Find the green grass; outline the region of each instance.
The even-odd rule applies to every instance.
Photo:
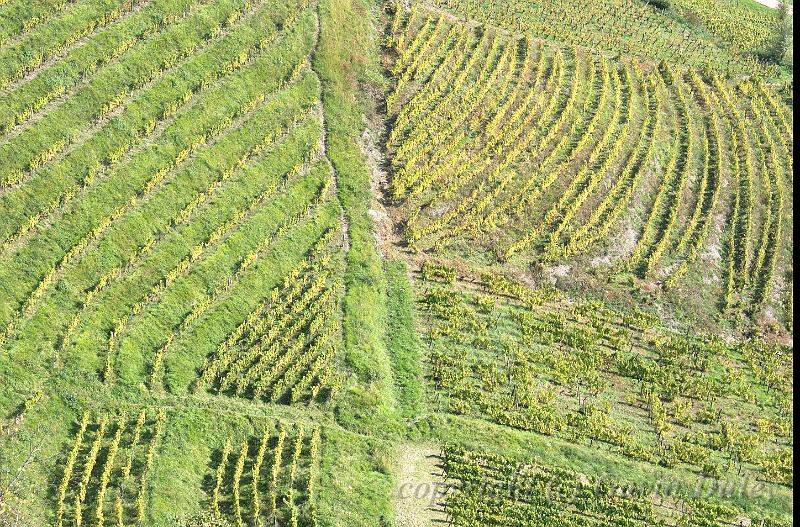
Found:
[[[134,479],[144,481],[144,526],[197,526],[212,509],[215,474],[226,440],[234,445],[222,483],[223,517],[233,519],[231,496],[235,460],[244,441],[250,442],[242,483],[243,511],[249,515],[251,458],[265,429],[274,448],[280,425],[288,427],[287,449],[298,429],[322,431],[318,463],[312,468],[310,448],[300,450],[295,486],[301,526],[350,527],[388,527],[436,513],[397,507],[397,479],[438,482],[435,452],[450,443],[644,486],[672,480],[686,493],[702,480],[696,467],[683,464],[670,468],[631,459],[614,448],[567,433],[546,435],[506,425],[479,409],[510,399],[504,389],[484,390],[488,370],[506,368],[499,344],[515,341],[519,351],[545,358],[546,344],[523,345],[508,298],[539,288],[548,278],[534,257],[498,264],[487,249],[528,226],[522,222],[480,241],[454,236],[444,256],[480,317],[460,330],[448,344],[431,337],[436,321],[420,301],[435,285],[419,281],[419,266],[428,256],[382,238],[402,233],[402,213],[383,201],[383,141],[384,97],[395,81],[385,71],[395,58],[386,31],[396,6],[382,0],[157,0],[0,0],[0,509],[0,525],[19,511],[19,527],[54,525],[58,489],[82,414],[91,411],[89,438],[103,415],[111,417],[88,485],[91,505],[121,412],[131,427],[139,411],[146,410],[149,428],[161,410],[167,417],[147,473],[144,446],[135,447]],[[574,275],[555,284],[568,295],[556,302],[562,312],[602,293],[604,306],[628,313],[633,305],[663,315],[659,324],[724,330],[739,339],[738,327],[686,308],[688,294],[709,305],[716,300],[718,285],[696,290],[704,272],[693,268],[678,287],[656,296],[636,289],[632,275],[592,268],[594,253],[576,261]],[[657,42],[673,42],[675,35],[689,32],[674,61],[692,63],[706,50],[705,66],[716,67],[729,58],[733,72],[749,63],[746,54],[733,54],[722,37],[674,13],[648,15]],[[270,392],[285,393],[314,360],[308,335],[329,337],[333,356],[310,386],[324,386],[316,396],[275,402],[250,391],[198,386],[197,379],[212,363]],[[437,5],[516,31],[541,27],[533,6],[515,1],[444,0],[426,3],[434,25]],[[594,50],[581,46],[576,60],[570,44],[596,45],[615,62],[613,42],[595,40],[620,29],[595,27],[583,33],[531,35],[551,41],[538,48],[549,59],[563,46],[568,76],[578,63],[584,78]],[[748,462],[744,476],[728,471],[733,483],[759,483],[769,494],[731,496],[722,500],[745,511],[790,517],[791,488],[752,480],[756,465]],[[460,394],[441,392],[433,381],[431,353],[447,349],[468,372],[472,410],[459,413],[449,406]],[[597,398],[611,403],[614,421],[631,425],[636,442],[653,442],[653,432],[645,408],[619,402],[635,381],[620,381]],[[721,398],[736,424],[774,415],[783,391],[758,386],[752,402]],[[514,275],[531,287],[497,292],[502,307],[487,311],[488,294],[482,273]],[[784,295],[791,253],[791,227],[784,227],[773,295]],[[285,453],[278,480],[279,523],[289,523],[289,456]],[[571,137],[553,136],[561,154],[571,149],[591,116],[577,112],[564,123],[563,132],[578,122]],[[491,116],[512,87],[500,79],[479,106],[481,116]],[[122,457],[117,460],[104,506],[105,525],[112,525]],[[331,288],[330,304],[300,303],[291,291],[321,294],[311,283]],[[435,60],[407,79],[406,89],[414,93],[436,66]],[[600,85],[578,89],[578,107],[592,108]],[[403,446],[429,454],[424,467],[410,467]],[[522,8],[519,28],[510,18],[496,19],[507,5]],[[563,413],[576,413],[574,397],[566,392],[557,399]],[[539,200],[546,208],[564,192],[559,182]],[[635,45],[648,59],[665,59],[663,49]],[[603,106],[595,135],[609,125],[613,107]],[[783,123],[773,120],[766,125],[773,141],[781,140]],[[127,492],[125,525],[133,525],[135,502]],[[265,459],[260,495],[267,497],[269,464]],[[636,106],[630,134],[637,131],[645,109]],[[94,510],[85,505],[82,525],[95,525]],[[745,357],[733,352],[723,358],[744,369]],[[775,89],[780,108],[792,109],[790,99]],[[569,92],[566,83],[555,87],[561,105]],[[82,461],[90,454],[90,439],[78,450]],[[706,378],[718,379],[723,369],[716,363]],[[133,433],[121,434],[124,457]],[[470,131],[453,150],[474,142]],[[636,350],[651,353],[656,345],[640,343]],[[437,137],[429,154],[443,153]],[[785,184],[786,209],[791,209],[791,192]],[[702,113],[694,104],[690,110],[699,124]],[[77,478],[66,492],[74,500]],[[385,210],[386,225],[373,222]],[[634,104],[642,98],[633,82]],[[775,142],[779,155],[790,146]],[[781,298],[780,320],[788,318]],[[776,449],[792,442],[781,436]],[[529,378],[532,385],[549,373]]]
[[[398,401],[404,418],[412,418],[421,412],[422,385],[422,372],[420,366],[420,343],[416,333],[413,293],[409,279],[407,266],[403,261],[395,260],[385,262],[387,281],[387,301],[389,313],[387,328],[387,343],[392,363]]]
[[[390,445],[377,439],[352,434],[348,432],[331,428],[325,430],[324,439],[330,447],[323,453],[322,464],[322,478],[320,484],[320,524],[324,526],[387,527],[392,525],[393,512],[389,505],[389,498],[394,490],[389,468],[392,462]]]
[[[385,301],[386,295],[382,265],[377,252],[367,211],[370,198],[369,173],[358,142],[363,126],[361,118],[364,107],[359,90],[361,83],[368,82],[376,70],[377,40],[372,30],[373,14],[367,2],[344,0],[331,0],[320,3],[320,17],[322,21],[320,46],[315,57],[315,66],[323,82],[323,102],[326,114],[327,147],[338,181],[338,194],[344,210],[350,247],[347,254],[344,332],[347,362],[361,383],[347,394],[346,401],[338,409],[340,418],[346,425],[359,429],[381,429],[396,416],[396,403],[393,398],[391,365],[384,340],[386,313]]]

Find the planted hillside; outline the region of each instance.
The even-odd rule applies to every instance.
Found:
[[[396,12],[391,28],[393,90],[386,99],[392,125],[386,143],[391,166],[390,195],[402,219],[404,240],[413,248],[506,265],[573,263],[592,256],[606,275],[631,274],[667,290],[687,285],[700,269],[713,272],[709,294],[720,311],[757,317],[767,304],[782,304],[775,293],[787,289],[785,275],[791,267],[791,238],[785,235],[790,218],[793,142],[791,108],[784,89],[761,78],[743,78],[708,69],[700,70],[630,57],[616,59],[588,47],[554,45],[535,33],[513,34],[488,25],[469,25],[438,12],[421,8]]]
[[[785,0],[647,0],[0,0],[0,527],[788,527],[793,525],[793,8]]]

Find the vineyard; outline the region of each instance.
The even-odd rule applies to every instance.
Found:
[[[0,0],[0,348],[2,432],[0,439],[0,525],[197,525],[207,521],[245,525],[309,525],[333,505],[330,496],[315,489],[323,461],[330,465],[333,452],[322,453],[321,424],[335,426],[332,416],[344,390],[372,375],[353,345],[344,350],[348,328],[366,319],[353,308],[353,271],[364,243],[353,225],[358,209],[339,185],[352,185],[353,169],[347,166],[347,133],[336,105],[349,94],[335,87],[340,71],[329,1],[217,0]],[[6,520],[6,494],[13,490],[30,523]],[[205,485],[207,465],[219,475],[210,488]],[[274,435],[267,430],[277,417],[283,423]],[[340,449],[346,433],[330,443]],[[43,484],[15,488],[30,479]],[[353,451],[369,460],[366,448]]]
[[[752,73],[774,73],[775,67],[758,60],[758,53],[764,51],[772,34],[771,29],[779,23],[776,14],[767,10],[755,11],[753,6],[737,0],[656,0],[649,2],[630,0],[600,0],[588,3],[572,0],[547,0],[533,4],[518,0],[504,0],[493,2],[474,0],[435,0],[430,4],[450,12],[519,33],[533,33],[541,38],[572,46],[584,46],[607,53],[631,56],[658,61],[666,61],[688,67],[709,67],[721,72]],[[702,26],[696,29],[682,22],[681,17],[698,19]],[[666,11],[668,7],[677,12],[671,16]],[[719,40],[706,38],[705,31]]]
[[[608,274],[630,273],[668,289],[680,287],[691,273],[714,271],[712,294],[720,310],[757,317],[768,304],[783,311],[791,274],[791,197],[793,137],[790,93],[762,79],[735,80],[725,74],[627,58],[615,59],[580,46],[558,46],[531,35],[509,34],[489,26],[470,26],[421,8],[396,12],[390,37],[396,57],[390,68],[397,81],[386,102],[392,125],[386,141],[392,170],[389,193],[403,219],[405,241],[414,249],[516,264],[585,261],[581,256],[605,257]]]
[[[145,497],[159,439],[163,432],[167,418],[166,413],[162,411],[156,416],[149,417],[143,409],[135,419],[130,419],[123,413],[113,419],[107,415],[93,416],[88,410],[84,413],[79,423],[71,446],[63,461],[63,474],[58,485],[55,518],[55,525],[104,525],[107,517],[112,518],[115,525],[141,523],[145,517],[146,510]]]
[[[429,279],[419,296],[420,314],[431,323],[423,339],[428,345],[426,374],[435,391],[434,402],[445,412],[481,416],[503,425],[610,449],[630,459],[670,467],[681,466],[707,477],[749,473],[762,480],[791,486],[793,471],[792,349],[757,341],[731,345],[714,336],[690,336],[661,327],[656,316],[645,312],[620,312],[598,301],[569,299],[552,290],[532,291],[519,284],[494,277],[485,277],[484,292],[464,293],[442,283],[440,268],[430,265],[422,269]]]
[[[174,52],[162,47],[161,57],[172,65],[152,61],[150,73],[126,75],[121,61],[75,83],[74,94],[62,96],[11,124],[2,147],[9,153],[8,174],[2,195],[6,231],[1,271],[10,291],[2,334],[6,346],[12,349],[33,338],[52,346],[54,362],[87,361],[105,383],[140,382],[156,390],[171,379],[174,355],[185,361],[184,345],[200,350],[191,340],[211,327],[220,333],[236,316],[220,321],[219,312],[256,306],[263,296],[276,295],[263,279],[281,268],[274,256],[292,244],[295,258],[304,258],[298,239],[314,239],[339,220],[335,202],[331,202],[332,170],[324,152],[319,80],[308,64],[316,24],[313,10],[299,5],[283,14],[264,5],[219,5],[204,7],[216,19],[202,34],[190,12],[163,31],[198,31],[197,40]],[[102,105],[97,96],[110,85],[97,76],[105,74],[127,88]],[[63,63],[58,62],[12,92],[8,98],[26,100],[33,88],[32,83]],[[284,288],[309,297],[298,271],[285,279]],[[144,68],[143,62],[125,52],[120,58]],[[305,372],[302,365],[287,364],[298,377]],[[68,136],[73,138],[63,149],[52,148]],[[295,310],[283,321],[297,323]],[[101,104],[95,112],[82,100]],[[231,339],[219,333],[219,346]],[[329,296],[334,307],[338,297],[334,290]],[[129,53],[147,52],[135,46]],[[152,35],[153,46],[162,35]],[[21,169],[12,177],[13,166]]]
[[[316,400],[326,394],[330,398],[341,385],[341,380],[334,377],[331,362],[337,346],[336,314],[339,296],[340,282],[330,264],[332,254],[325,254],[326,242],[337,232],[332,230],[317,241],[308,260],[304,260],[285,277],[281,285],[272,290],[269,301],[263,303],[247,316],[246,320],[218,347],[216,355],[208,362],[194,386],[196,390],[215,384],[217,393],[248,394],[256,398],[263,397],[273,402],[287,400],[294,403],[301,399]]]
[[[793,9],[782,1],[777,8],[743,0],[0,0],[0,527],[552,527],[790,527],[793,522]]]
[[[232,525],[318,525],[315,497],[321,438],[320,429],[307,432],[301,426],[295,430],[288,430],[279,423],[276,435],[266,430],[261,437],[245,441],[238,447],[227,440],[219,454],[219,461],[215,468],[211,503],[211,507],[216,515],[230,517]]]
[[[693,16],[700,20],[704,28],[713,35],[728,43],[736,54],[749,53],[754,55],[767,51],[772,42],[775,25],[780,23],[779,18],[772,12],[768,10],[756,11],[748,8],[742,3],[735,0],[727,0],[717,5],[713,3],[701,0],[678,0],[674,5],[687,16]]]
[[[642,488],[594,478],[565,469],[543,465],[531,460],[521,461],[494,454],[471,451],[458,447],[445,448],[443,461],[448,479],[453,479],[452,489],[448,497],[447,509],[453,524],[460,527],[483,526],[548,526],[556,524],[571,527],[584,527],[604,525],[647,526],[698,526],[723,527],[741,525],[756,525],[779,527],[789,524],[767,517],[747,517],[733,507],[720,506],[700,500],[689,499],[678,502],[671,502]]]

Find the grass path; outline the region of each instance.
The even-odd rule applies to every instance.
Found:
[[[442,523],[447,521],[447,516],[440,503],[444,493],[443,471],[438,464],[440,453],[438,448],[428,445],[408,443],[399,446],[397,450],[397,467],[398,473],[393,496],[394,502],[396,527],[425,527]]]

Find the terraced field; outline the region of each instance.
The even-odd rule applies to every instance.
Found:
[[[243,515],[259,522],[309,523],[325,505],[312,498],[321,460],[322,429],[345,382],[359,384],[352,376],[357,353],[343,354],[347,266],[351,235],[336,166],[342,146],[328,148],[329,135],[341,143],[345,133],[325,121],[341,94],[329,86],[338,48],[325,41],[330,6],[312,2],[230,1],[42,2],[30,8],[14,0],[2,4],[0,170],[0,208],[3,220],[0,236],[0,337],[4,375],[3,402],[8,415],[2,468],[16,467],[25,438],[37,446],[36,477],[59,484],[39,486],[22,501],[31,525],[142,525],[201,522],[219,513],[241,526]],[[268,463],[262,447],[241,455],[242,426],[227,429],[222,423],[248,415],[259,423],[252,430],[273,452]],[[280,444],[286,443],[286,461],[266,431],[280,417]],[[198,430],[186,412],[220,424],[219,430]],[[204,466],[219,473],[215,486],[203,486]],[[220,457],[229,439],[236,444],[229,467]],[[165,455],[176,444],[206,453]],[[169,474],[169,464],[193,484],[185,488]],[[325,417],[302,431],[306,413]],[[265,488],[272,506],[259,509]],[[53,431],[42,438],[42,425]]]
[[[123,61],[144,68],[139,56],[122,55],[121,62],[101,71],[122,88],[114,95],[108,81],[94,76],[38,119],[34,115],[13,127],[3,148],[10,153],[7,174],[19,165],[18,177],[7,176],[2,199],[7,214],[3,280],[18,296],[8,303],[3,335],[8,347],[23,346],[31,332],[39,343],[47,339],[55,349],[54,360],[65,362],[94,355],[101,360],[103,377],[110,382],[115,374],[153,384],[160,382],[162,362],[169,362],[170,349],[178,346],[224,303],[240,300],[235,294],[266,269],[262,260],[294,235],[314,239],[339,218],[330,201],[332,171],[321,150],[320,84],[308,63],[315,23],[314,12],[299,6],[282,21],[267,6],[213,5],[197,13],[198,20],[213,15],[204,34],[191,13],[167,29],[190,41],[174,51],[171,68],[153,59],[149,73],[129,74]],[[23,84],[11,95],[27,95],[30,84]],[[144,44],[157,45],[167,34],[160,33]],[[161,57],[171,55],[172,49],[162,45]],[[249,295],[243,309],[260,299]],[[194,41],[179,32],[191,28]],[[295,246],[295,259],[307,248]],[[146,53],[146,48],[134,48],[131,53]]]
[[[562,525],[571,527],[621,524],[634,526],[667,525],[741,525],[741,512],[731,507],[723,507],[700,500],[693,500],[680,503],[669,503],[660,497],[654,500],[646,489],[631,487],[620,489],[589,479],[586,475],[540,464],[530,460],[522,461],[456,448],[445,449],[444,460],[448,476],[457,479],[463,487],[448,499],[448,509],[458,525],[522,525],[537,526]],[[491,485],[497,496],[489,498],[477,485]],[[754,525],[775,525],[769,518],[751,518]],[[514,481],[516,493],[507,493],[507,483]]]
[[[783,527],[793,525],[793,81],[791,8],[771,9],[748,0],[429,0],[0,0],[0,526],[314,527],[541,526]]]
[[[712,302],[724,312],[742,312],[757,318],[767,306],[789,319],[783,303],[790,293],[791,272],[792,170],[793,145],[791,99],[785,88],[758,78],[739,80],[717,73],[630,58],[613,60],[588,48],[557,46],[530,35],[511,34],[486,26],[469,26],[440,12],[422,9],[397,13],[391,38],[396,55],[391,70],[398,79],[386,103],[393,125],[386,141],[392,168],[390,192],[403,221],[404,238],[414,249],[504,265],[545,265],[593,261],[592,267],[607,276],[630,274],[666,289],[679,288],[701,273],[707,281],[709,293],[701,302]]]
[[[486,282],[487,292],[464,293],[436,281],[420,295],[420,312],[432,321],[424,337],[429,343],[426,375],[434,387],[435,401],[443,411],[481,417],[503,425],[609,448],[628,458],[669,467],[684,466],[695,472],[718,477],[727,471],[751,472],[754,478],[790,485],[792,476],[785,463],[792,455],[791,415],[792,399],[791,349],[757,340],[731,345],[712,335],[688,335],[668,330],[649,312],[620,312],[598,301],[575,301],[549,289],[519,296],[523,286],[503,281]]]

